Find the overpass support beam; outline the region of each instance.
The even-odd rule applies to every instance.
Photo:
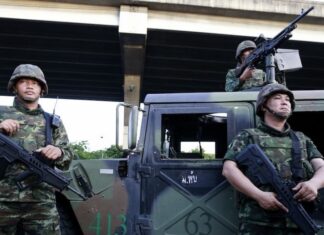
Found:
[[[124,72],[124,102],[134,105],[139,105],[140,97],[142,76],[144,67],[144,63],[147,33],[147,29],[148,11],[146,7],[131,6],[123,5],[120,7],[119,24],[119,33],[123,64]],[[128,124],[129,110],[124,110],[124,147],[127,146]]]

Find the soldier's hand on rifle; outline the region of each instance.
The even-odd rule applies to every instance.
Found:
[[[20,126],[18,121],[11,119],[7,119],[3,121],[0,124],[0,130],[4,132],[6,134],[10,136],[14,135],[18,130]]]
[[[280,209],[286,211],[284,212],[288,212],[288,209],[276,198],[276,194],[272,192],[266,192],[262,191],[262,193],[256,198],[258,198],[257,201],[262,208],[266,210],[278,210]]]
[[[296,192],[294,196],[295,199],[299,201],[307,201],[307,202],[315,200],[318,194],[317,188],[312,184],[310,180],[308,181],[306,181],[298,183],[292,190]]]
[[[55,160],[62,156],[62,150],[59,148],[52,145],[47,145],[47,146],[36,150],[36,151],[41,153],[42,155],[43,156],[51,160]]]
[[[247,67],[244,71],[239,78],[240,81],[243,82],[251,78],[252,76],[252,74],[255,69],[256,68]]]

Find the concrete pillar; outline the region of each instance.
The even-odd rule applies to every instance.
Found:
[[[141,83],[145,60],[145,53],[147,29],[148,11],[146,7],[130,6],[123,5],[120,7],[119,28],[119,33],[123,64],[124,74],[124,102],[134,105],[139,105],[140,101]],[[124,116],[124,138],[123,143],[124,147],[127,146],[127,142],[129,113],[129,109],[125,109]]]

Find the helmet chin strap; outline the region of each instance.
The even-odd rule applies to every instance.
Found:
[[[281,120],[285,120],[289,118],[292,114],[292,112],[290,112],[288,116],[284,115],[283,114],[279,112],[274,112],[276,111],[272,110],[266,106],[263,107],[267,110],[277,118]]]

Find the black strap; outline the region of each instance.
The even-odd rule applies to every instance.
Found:
[[[7,160],[2,157],[0,159],[0,180],[3,179],[4,176],[7,168],[9,164]]]
[[[53,130],[52,121],[53,116],[50,114],[46,112],[44,112],[45,124],[45,146],[50,145],[51,145],[53,141],[52,140],[52,134]],[[54,167],[54,160],[52,160],[42,157],[40,154],[34,153],[35,157],[39,160],[51,167]]]
[[[302,165],[302,157],[300,141],[298,137],[295,132],[291,130],[289,133],[290,136],[292,140],[292,161],[291,166],[292,176],[293,180],[297,183],[301,181],[304,177],[304,173]]]
[[[51,124],[52,120],[52,115],[46,112],[44,112],[45,124],[45,146],[52,144],[52,133],[53,129]]]

